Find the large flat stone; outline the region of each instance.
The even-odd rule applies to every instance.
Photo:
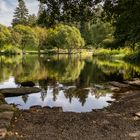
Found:
[[[3,105],[0,105],[0,112],[5,111],[14,111],[16,109],[11,105],[5,104],[1,104]]]
[[[131,81],[125,81],[125,83],[126,83],[133,86],[140,87],[140,79],[134,79]]]
[[[113,81],[108,83],[116,87],[123,88],[130,88],[130,85],[129,84],[125,84]]]
[[[41,89],[36,87],[21,87],[19,88],[12,88],[0,89],[0,91],[3,95],[7,97],[18,96],[29,94],[33,93],[37,93],[41,91]]]
[[[5,112],[0,112],[0,120],[3,119],[10,120],[10,122],[13,117],[14,113],[13,111],[7,111]]]

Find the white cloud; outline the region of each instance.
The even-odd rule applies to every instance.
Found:
[[[13,14],[14,10],[16,7],[18,3],[17,4],[17,0],[11,0],[13,1],[9,0],[0,0],[0,24],[7,25],[5,26],[10,26],[13,18]],[[29,9],[29,13],[31,14],[35,13],[36,15],[38,11],[38,8],[39,2],[36,0],[25,0],[27,8]]]
[[[3,0],[1,0],[0,5],[0,12],[6,12],[8,10],[6,6],[6,2]]]

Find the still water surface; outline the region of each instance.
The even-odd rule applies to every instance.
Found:
[[[21,58],[20,56],[12,57],[3,57],[5,56],[0,57],[0,89],[5,88],[20,87],[21,82],[29,81],[33,81],[37,87],[40,87],[42,91],[39,93],[35,93],[28,95],[21,96],[15,97],[4,97],[9,104],[13,103],[17,105],[21,109],[28,109],[32,106],[37,105],[53,107],[57,107],[59,106],[63,108],[63,111],[82,112],[89,112],[93,109],[100,109],[109,105],[106,101],[114,100],[112,97],[113,93],[111,91],[104,89],[104,84],[110,81],[117,81],[121,82],[122,81],[132,79],[130,78],[140,77],[140,67],[117,60],[102,60],[95,58],[90,57],[84,58],[77,56],[71,56],[71,57],[63,55],[51,56],[52,57],[46,56],[40,56],[40,57],[33,55],[28,55]]]

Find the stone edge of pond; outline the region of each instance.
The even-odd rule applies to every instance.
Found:
[[[9,127],[10,129],[11,122],[14,116],[14,114],[18,109],[13,105],[8,105],[5,101],[3,94],[0,93],[0,139],[4,139],[6,136],[8,132]]]
[[[9,97],[14,96],[19,96],[28,94],[37,93],[41,91],[41,89],[37,87],[22,87],[18,88],[10,88],[0,89],[0,93],[4,95],[5,96]]]

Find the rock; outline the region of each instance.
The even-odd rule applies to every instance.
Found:
[[[140,117],[135,116],[134,119],[135,121],[139,121],[140,119]]]
[[[105,87],[104,86],[95,84],[94,86],[99,89],[105,89]]]
[[[136,112],[138,113],[135,113],[135,116],[140,117],[140,112]]]
[[[10,122],[13,117],[14,113],[13,111],[7,111],[5,112],[1,112],[0,115],[0,120],[3,119],[10,120]]]
[[[52,110],[58,112],[63,112],[63,111],[62,107],[53,107]]]
[[[50,109],[52,108],[48,106],[44,106],[43,109],[51,110]]]
[[[20,88],[14,88],[0,89],[0,91],[3,95],[7,97],[18,96],[29,94],[33,93],[37,93],[41,91],[41,89],[36,87],[22,87]]]
[[[5,128],[1,128],[0,131],[0,139],[4,139],[7,133],[7,129]]]
[[[4,97],[0,92],[0,104],[6,103],[5,102],[5,101]]]
[[[10,125],[11,121],[6,119],[0,119],[0,128],[2,128],[6,127],[6,128],[10,127]]]
[[[118,92],[122,90],[118,87],[112,87],[109,89],[113,92]]]
[[[140,79],[134,79],[131,81],[125,81],[125,83],[126,83],[133,86],[140,87]]]
[[[113,81],[114,82],[110,82],[108,83],[116,87],[123,88],[130,88],[130,85],[129,84],[125,84]]]
[[[140,131],[135,131],[137,132],[129,133],[129,136],[134,137],[140,137]]]
[[[14,111],[16,109],[11,105],[5,104],[1,104],[3,105],[0,105],[0,112],[3,111]]]
[[[35,85],[35,83],[31,81],[27,81],[25,82],[21,82],[20,85],[24,87],[34,87]]]
[[[32,106],[29,108],[34,110],[35,109],[42,109],[42,106],[38,105],[34,106]]]
[[[106,102],[111,104],[113,101],[106,101]]]

